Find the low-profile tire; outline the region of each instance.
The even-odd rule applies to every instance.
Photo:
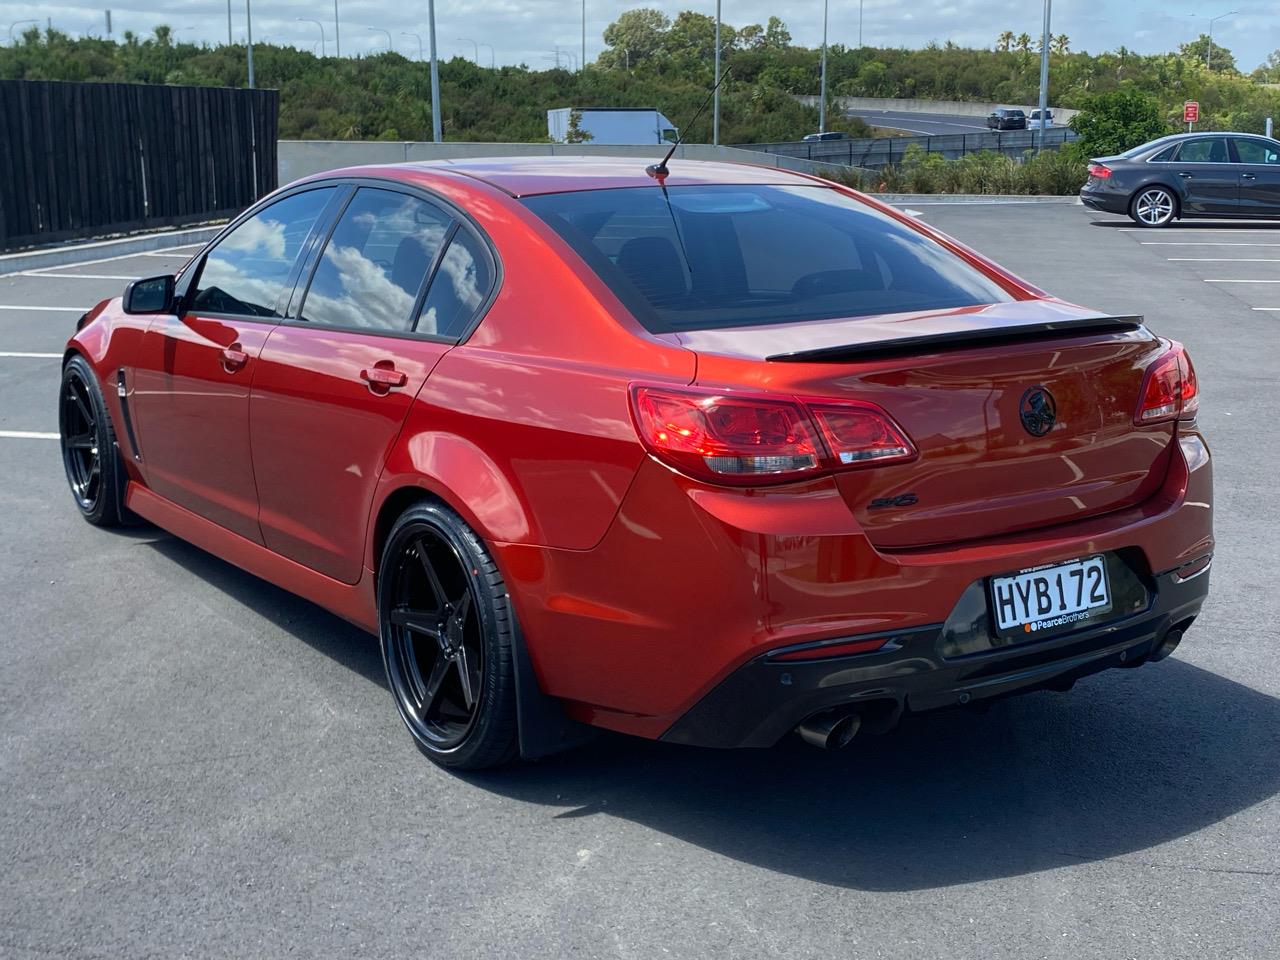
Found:
[[[112,527],[129,522],[133,515],[124,505],[127,475],[116,441],[114,429],[95,373],[83,357],[75,355],[64,365],[59,400],[59,432],[64,467],[73,498],[82,516],[95,526]]]
[[[378,598],[381,644],[389,687],[399,713],[421,751],[434,762],[449,768],[472,770],[496,767],[511,761],[518,753],[517,701],[513,662],[514,625],[505,584],[482,541],[452,510],[431,500],[410,506],[397,520],[386,540],[379,568]]]
[[[1174,220],[1178,211],[1178,202],[1171,190],[1161,186],[1149,186],[1141,189],[1135,193],[1130,203],[1129,212],[1131,219],[1141,227],[1156,228],[1166,226]]]

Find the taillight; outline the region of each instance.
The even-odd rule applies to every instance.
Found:
[[[1100,179],[1104,179],[1109,178],[1112,174],[1112,170],[1104,165],[1090,163],[1087,168],[1087,171],[1090,176]]]
[[[1184,347],[1176,342],[1147,368],[1140,393],[1141,400],[1134,422],[1140,425],[1177,419],[1192,420],[1198,409],[1198,385],[1194,368]]]
[[[879,406],[862,402],[803,401],[797,398],[728,393],[690,388],[674,388],[634,385],[631,392],[633,414],[640,439],[654,455],[687,474],[721,484],[754,485],[792,481],[836,470],[914,458],[916,451],[905,434]]]

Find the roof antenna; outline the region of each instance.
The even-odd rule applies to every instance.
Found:
[[[687,126],[683,127],[681,132],[666,154],[660,162],[646,167],[646,174],[655,179],[665,188],[665,180],[669,174],[668,162],[679,145],[683,144],[684,132],[694,125],[711,102],[716,92],[731,72],[732,67],[726,67],[700,107]]]

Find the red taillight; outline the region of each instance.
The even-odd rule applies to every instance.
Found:
[[[728,393],[688,388],[672,388],[635,385],[631,394],[634,417],[641,440],[654,455],[692,476],[723,484],[752,485],[792,481],[838,469],[910,459],[916,454],[906,435],[879,406],[861,402],[806,402],[799,399]]]
[[[1112,174],[1111,169],[1101,164],[1088,164],[1087,171],[1090,176],[1100,179],[1104,179],[1109,178]]]
[[[1194,368],[1184,347],[1178,343],[1173,343],[1170,349],[1157,358],[1147,369],[1140,392],[1141,400],[1134,422],[1140,425],[1177,419],[1194,419],[1198,406],[1198,386]]]

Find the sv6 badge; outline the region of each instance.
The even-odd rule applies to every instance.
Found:
[[[883,497],[872,500],[867,508],[871,510],[895,507],[905,507],[914,505],[918,502],[918,498],[916,494],[912,492],[908,492],[894,497]]]

